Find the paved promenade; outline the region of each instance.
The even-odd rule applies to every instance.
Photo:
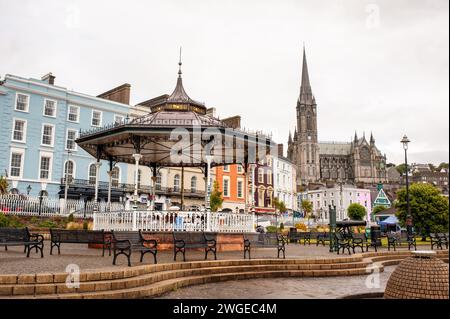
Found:
[[[79,266],[81,271],[96,269],[107,269],[116,270],[120,267],[127,267],[127,262],[126,257],[122,255],[118,257],[116,266],[112,266],[112,259],[106,251],[103,258],[101,249],[92,249],[83,244],[61,244],[61,255],[57,255],[57,250],[54,249],[52,256],[49,253],[50,242],[46,241],[44,249],[44,258],[32,251],[28,259],[23,252],[23,247],[8,247],[8,251],[0,250],[0,274],[13,274],[30,273],[53,272],[65,272],[66,268],[69,264],[75,264]],[[338,255],[335,253],[329,253],[328,247],[290,244],[286,246],[286,258],[294,258],[298,259],[311,258],[327,258],[343,256],[348,257],[348,255]],[[252,250],[252,258],[276,258],[276,248],[264,248]],[[227,251],[217,253],[218,260],[243,259],[243,251]],[[167,251],[158,251],[158,263],[173,263],[173,254],[172,250]],[[186,260],[190,261],[203,260],[205,254],[201,251],[187,250],[186,255]],[[132,253],[132,266],[142,265],[139,261],[140,254],[137,252]],[[151,254],[147,254],[144,258],[144,264],[153,264],[153,257]],[[182,262],[182,255],[178,253],[177,262]],[[208,259],[213,259],[212,254],[210,253]],[[419,249],[430,249],[427,246]],[[388,251],[384,248],[378,251]],[[403,247],[398,250],[408,250]]]

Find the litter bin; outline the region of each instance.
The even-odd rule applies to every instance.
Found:
[[[370,227],[370,237],[372,242],[376,242],[376,246],[379,247],[382,245],[381,240],[381,229],[379,225],[374,226],[376,225]]]

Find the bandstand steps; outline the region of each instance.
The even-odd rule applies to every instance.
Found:
[[[263,278],[290,277],[316,277],[362,275],[371,273],[372,269],[368,266],[363,268],[324,270],[289,270],[265,271],[255,272],[257,271],[227,273],[207,275],[189,276],[164,280],[148,285],[141,285],[137,287],[112,290],[90,292],[59,294],[28,296],[17,296],[20,298],[35,298],[62,299],[60,298],[95,299],[144,298],[156,297],[168,292],[184,287],[194,285],[233,280],[239,280]]]
[[[113,290],[127,288],[132,288],[150,284],[170,279],[191,276],[204,276],[231,273],[260,272],[275,271],[312,271],[341,270],[367,267],[371,263],[367,261],[363,262],[343,263],[330,264],[326,263],[318,264],[279,264],[257,265],[210,267],[187,269],[182,269],[163,271],[145,274],[126,278],[79,282],[79,288],[68,288],[65,283],[48,283],[30,284],[0,285],[0,295],[23,295],[60,294],[76,292],[83,292]]]
[[[58,274],[20,275],[10,283],[0,276],[0,298],[136,298],[157,296],[175,289],[191,285],[230,280],[277,277],[312,277],[362,275],[367,274],[374,270],[383,271],[383,266],[394,265],[399,263],[405,258],[410,256],[411,252],[399,251],[395,252],[373,252],[336,258],[300,259],[271,259],[196,261],[181,263],[146,265],[110,270],[91,271],[80,274],[80,288],[68,288],[65,283],[66,273]],[[448,261],[448,251],[438,252],[437,257]]]

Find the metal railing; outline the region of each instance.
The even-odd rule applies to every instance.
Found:
[[[232,233],[254,232],[254,214],[221,213],[194,211],[122,211],[124,212],[96,213],[93,217],[95,230],[120,231],[130,231],[134,230],[153,231],[191,231],[195,232],[206,231]]]
[[[109,211],[109,205],[105,202],[100,202],[77,200],[69,199],[65,202],[63,198],[36,197],[21,195],[2,195],[0,198],[0,212],[11,215],[53,217],[60,216],[64,217],[72,214],[76,217],[88,218],[92,216],[94,210],[101,212],[105,212]],[[114,201],[111,205],[111,211],[123,210],[124,206],[120,203]]]
[[[180,188],[163,187],[157,185],[154,192],[158,195],[179,195],[182,193]],[[90,188],[95,188],[95,184],[91,181],[82,179],[70,179],[68,182],[68,187],[72,186]],[[119,183],[112,183],[111,188],[112,190],[133,193],[135,188],[135,184]],[[205,197],[205,191],[191,188],[184,188],[184,196]],[[147,193],[151,194],[153,187],[148,185],[143,185],[141,184],[137,186],[140,193]],[[99,181],[99,189],[104,190],[108,190],[109,182]],[[65,178],[61,178],[61,185],[65,187]]]

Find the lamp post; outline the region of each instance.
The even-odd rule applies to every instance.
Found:
[[[410,141],[406,135],[407,134],[405,134],[400,142],[403,144],[403,148],[405,153],[405,167],[406,173],[405,178],[406,188],[406,192],[407,212],[406,223],[408,235],[412,235],[412,218],[410,210],[410,205],[409,188],[408,167],[407,156],[408,144]]]
[[[67,161],[64,168],[65,172],[64,179],[65,184],[64,191],[64,212],[68,211],[67,210],[67,202],[68,192],[69,176],[68,171],[71,152],[69,149],[67,152]]]
[[[42,203],[44,194],[42,190],[39,193],[39,210],[38,212],[39,216],[41,215],[42,207]]]
[[[31,185],[28,185],[26,189],[27,191],[27,195],[29,195],[32,189]]]

